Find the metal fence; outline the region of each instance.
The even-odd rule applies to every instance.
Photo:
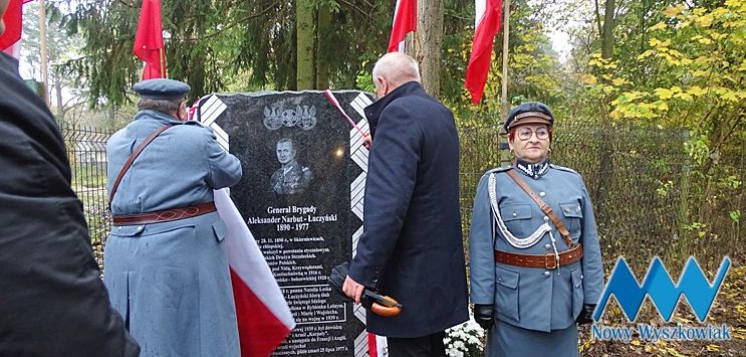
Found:
[[[68,152],[68,158],[71,164],[72,180],[72,187],[84,205],[84,210],[90,233],[94,250],[97,254],[97,259],[101,258],[104,240],[110,230],[111,225],[108,207],[106,147],[106,142],[112,133],[108,130],[70,125],[62,125],[63,136]]]
[[[593,204],[607,268],[617,256],[624,255],[632,267],[646,268],[652,256],[658,255],[675,265],[684,256],[695,255],[702,264],[718,265],[723,255],[743,256],[746,238],[740,226],[740,213],[746,212],[746,195],[740,184],[746,177],[746,143],[721,153],[717,165],[695,167],[684,150],[684,144],[688,139],[686,131],[610,123],[600,128],[586,123],[565,123],[555,127],[551,155],[553,163],[575,169],[583,175]],[[68,148],[73,176],[73,187],[83,202],[94,246],[100,252],[110,227],[109,214],[107,208],[105,143],[112,132],[104,130],[63,125],[62,131]],[[461,209],[464,234],[467,238],[473,200],[478,182],[485,171],[511,161],[509,151],[499,149],[506,138],[499,134],[499,127],[461,128]]]

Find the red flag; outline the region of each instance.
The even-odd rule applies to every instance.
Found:
[[[5,25],[5,32],[0,37],[0,50],[5,50],[11,47],[20,40],[22,31],[22,8],[23,0],[10,0],[6,11],[2,19]]]
[[[7,48],[1,51],[9,55],[18,59],[20,58],[20,40],[14,44]]]
[[[416,31],[417,23],[417,0],[397,0],[396,7],[390,40],[388,48],[388,52],[392,52],[401,51],[403,48],[403,43],[407,34]]]
[[[502,9],[502,0],[476,0],[476,21],[474,41],[472,47],[472,51],[466,73],[465,87],[471,94],[473,104],[478,104],[482,97],[490,66],[491,58],[495,37],[499,31],[501,25]]]
[[[0,37],[0,50],[7,54],[20,59],[21,38],[22,32],[22,5],[32,0],[10,0],[8,6],[7,10],[3,17],[3,20],[5,24],[6,30]]]
[[[230,269],[237,319],[241,352],[241,357],[269,356],[291,332],[296,325],[288,305],[268,265],[246,223],[225,189],[214,191],[215,202],[219,213],[228,228],[228,233],[225,239],[225,250]]]
[[[161,11],[160,0],[143,0],[137,31],[135,38],[133,51],[136,56],[145,62],[142,79],[161,78],[167,77],[164,47],[162,34]]]

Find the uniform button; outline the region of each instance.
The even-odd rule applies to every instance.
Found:
[[[581,280],[584,279],[584,276],[581,274],[580,278]]]
[[[547,243],[547,245],[546,243],[544,247],[546,247],[544,248],[548,250],[551,249],[551,244]]]
[[[544,274],[545,277],[549,277],[551,275],[550,271],[545,271]]]
[[[564,212],[568,214],[570,213],[570,209],[566,207],[563,209]]]
[[[499,276],[497,280],[499,281],[497,282],[502,282],[502,278],[500,277]]]
[[[515,212],[513,212],[512,215],[513,217],[517,217],[517,213]]]
[[[533,177],[534,179],[538,179],[539,177],[539,175],[534,175]]]
[[[549,217],[548,216],[544,216],[543,220],[546,222],[550,221],[549,220]]]
[[[546,193],[543,191],[542,190],[539,194],[539,196],[544,197],[545,197]]]

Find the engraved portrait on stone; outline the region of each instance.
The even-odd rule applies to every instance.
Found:
[[[297,152],[292,138],[281,138],[276,145],[276,153],[278,161],[282,166],[273,173],[270,178],[270,183],[274,191],[279,194],[286,195],[301,193],[308,187],[314,176],[313,172],[309,167],[301,165],[297,160],[296,156]]]

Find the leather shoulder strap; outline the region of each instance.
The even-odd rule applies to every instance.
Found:
[[[576,244],[572,240],[568,231],[562,222],[557,216],[549,205],[548,205],[537,195],[533,191],[518,175],[513,169],[505,172],[538,204],[541,209],[553,222],[568,246],[569,248],[573,248]]]
[[[111,204],[116,193],[119,185],[123,177],[130,167],[134,161],[140,154],[148,144],[149,144],[158,136],[163,132],[168,129],[172,127],[172,125],[167,125],[160,128],[149,135],[135,150],[127,160],[122,168],[119,173],[112,187],[109,197],[109,210],[111,210]]]

